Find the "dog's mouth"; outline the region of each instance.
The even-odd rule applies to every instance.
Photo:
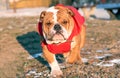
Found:
[[[66,39],[62,33],[58,32],[54,34],[51,36],[52,37],[48,39],[47,42],[49,44],[57,44],[62,43],[66,41]]]

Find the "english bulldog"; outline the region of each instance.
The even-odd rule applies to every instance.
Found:
[[[44,57],[45,57],[51,68],[51,75],[54,76],[58,76],[63,75],[63,74],[59,66],[55,56],[57,54],[63,54],[64,58],[65,58],[67,63],[74,63],[78,61],[81,63],[82,63],[81,57],[80,54],[80,50],[83,46],[85,41],[85,30],[86,28],[84,24],[84,20],[83,16],[81,16],[75,8],[71,6],[57,5],[55,6],[53,6],[42,12],[41,12],[40,16],[40,20],[38,24],[38,29],[39,33],[43,38],[42,42],[41,43]]]

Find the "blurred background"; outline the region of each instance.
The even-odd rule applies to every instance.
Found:
[[[8,10],[12,9],[15,14],[17,11],[17,9],[28,8],[33,8],[44,7],[48,7],[53,6],[59,3],[62,4],[66,5],[73,6],[77,9],[79,9],[77,10],[81,9],[85,17],[88,18],[92,17],[96,18],[95,13],[94,15],[96,8],[98,9],[102,9],[106,10],[108,14],[110,19],[120,19],[120,0],[0,0],[0,11],[4,10]]]

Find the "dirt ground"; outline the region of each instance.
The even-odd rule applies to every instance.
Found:
[[[33,17],[14,17],[4,18],[0,18],[0,78],[49,78],[50,76],[50,69],[47,62],[46,61],[41,54],[42,52],[40,45],[40,38],[37,32],[35,31],[37,30],[36,26],[39,16],[35,16]],[[109,20],[96,19],[92,20],[88,20],[86,23],[87,25],[87,29],[86,42],[85,46],[81,51],[81,55],[83,59],[84,63],[85,64],[78,65],[80,64],[72,64],[72,65],[64,63],[64,58],[60,55],[56,56],[59,62],[60,62],[60,66],[62,70],[64,75],[63,78],[120,78],[120,21],[118,20]]]

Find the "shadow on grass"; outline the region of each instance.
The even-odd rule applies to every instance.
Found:
[[[38,33],[34,31],[30,32],[29,32],[25,34],[17,36],[16,40],[17,38],[17,40],[25,50],[27,50],[29,54],[39,61],[41,63],[45,65],[48,65],[47,61],[45,61],[43,57],[40,56],[36,57],[34,56],[37,54],[41,54],[42,53],[42,49],[40,45],[40,37]]]

